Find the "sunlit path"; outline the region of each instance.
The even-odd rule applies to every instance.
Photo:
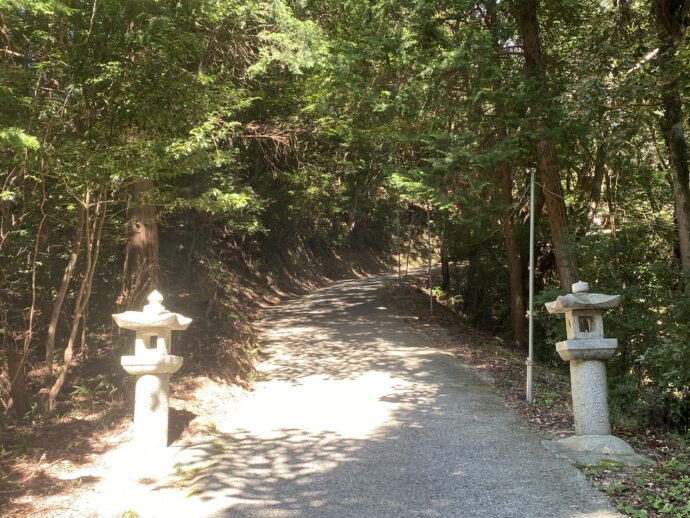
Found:
[[[547,453],[536,434],[526,429],[495,393],[450,355],[433,348],[383,307],[379,296],[385,277],[343,282],[268,310],[261,325],[266,356],[255,392],[235,404],[224,423],[219,421],[216,439],[189,447],[179,455],[185,470],[195,475],[193,500],[196,515],[246,517],[380,516],[575,517],[616,516],[603,496],[591,489],[577,469]]]

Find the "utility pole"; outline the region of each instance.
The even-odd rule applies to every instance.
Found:
[[[396,213],[397,215],[397,244],[398,266],[398,276],[399,286],[400,288],[401,276],[401,263],[402,243],[401,239],[400,216],[400,197],[398,194],[397,203],[397,209]]]
[[[528,339],[528,357],[526,361],[527,370],[526,399],[527,403],[533,403],[533,337],[534,315],[534,294],[535,244],[535,174],[536,170],[533,166],[530,170],[531,174],[530,195],[530,245],[529,268],[529,280]]]
[[[428,245],[429,256],[428,261],[429,294],[430,310],[430,315],[434,316],[433,315],[433,306],[432,265],[432,259],[433,251],[432,246],[431,231],[430,208],[430,204],[427,204],[427,223]]]

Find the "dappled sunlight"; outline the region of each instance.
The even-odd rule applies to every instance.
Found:
[[[319,374],[300,378],[292,382],[273,380],[262,383],[252,396],[243,401],[234,417],[218,426],[221,431],[229,431],[235,428],[244,429],[261,438],[274,438],[285,428],[312,433],[333,432],[341,437],[364,439],[383,425],[390,424],[394,412],[400,407],[401,403],[381,399],[411,388],[411,382],[392,377],[389,373],[372,371],[347,380],[333,380]]]
[[[144,450],[131,443],[125,443],[109,451],[100,458],[97,464],[87,466],[83,469],[72,471],[65,478],[81,480],[96,479],[97,483],[80,497],[79,510],[69,507],[69,503],[54,516],[118,516],[136,513],[131,515],[152,517],[157,516],[195,516],[195,504],[172,486],[161,486],[152,491],[157,480],[165,479],[174,469],[174,452],[171,448],[157,452],[149,449]]]
[[[383,456],[407,456],[404,450],[388,452],[387,443],[400,440],[400,433],[425,434],[425,415],[440,415],[438,385],[424,367],[438,351],[410,346],[420,343],[419,337],[408,329],[400,327],[394,318],[385,316],[370,292],[380,287],[380,279],[351,290],[343,283],[346,293],[323,290],[305,298],[306,304],[284,303],[268,311],[262,343],[266,359],[259,367],[260,378],[253,393],[236,405],[223,421],[216,423],[219,436],[197,443],[191,443],[178,453],[178,460],[194,477],[193,485],[202,506],[207,510],[232,509],[233,514],[260,504],[262,509],[271,508],[274,516],[298,516],[288,510],[306,507],[339,514],[333,506],[348,504],[342,495],[335,500],[327,479],[343,470],[352,471],[353,483],[358,472],[382,455],[370,450],[384,448]],[[343,488],[351,505],[366,505],[366,497]],[[444,506],[439,499],[429,506]],[[287,487],[294,496],[285,495]],[[463,475],[455,470],[455,478]]]
[[[254,391],[239,398],[217,387],[198,387],[222,411],[212,412],[215,420],[195,423],[194,432],[159,455],[122,446],[105,456],[98,470],[73,474],[95,483],[82,508],[99,510],[94,515],[119,516],[129,511],[145,517],[212,516],[291,518],[352,516],[440,517],[453,516],[515,516],[514,501],[520,500],[520,509],[558,509],[554,516],[590,518],[612,516],[596,502],[583,504],[585,482],[575,477],[568,464],[552,457],[482,381],[458,363],[450,353],[429,347],[424,338],[384,310],[376,289],[383,285],[383,277],[333,285],[305,298],[307,306],[293,300],[266,310],[261,343],[264,357]]]
[[[268,335],[273,339],[277,339],[288,336],[297,336],[305,334],[312,334],[317,331],[317,328],[310,326],[304,326],[296,325],[294,326],[286,326],[274,329],[268,332]]]
[[[261,342],[264,358],[254,392],[237,399],[216,391],[207,392],[224,410],[157,460],[145,452],[122,449],[106,459],[102,470],[89,475],[101,477],[91,508],[105,510],[114,517],[132,509],[142,516],[213,516],[291,518],[352,516],[440,517],[453,516],[515,516],[514,501],[519,500],[521,510],[559,509],[550,515],[589,518],[612,516],[598,502],[583,504],[584,481],[574,477],[569,465],[552,457],[482,381],[458,363],[451,354],[428,346],[426,340],[385,311],[378,296],[384,277],[340,283],[299,300],[281,304],[266,311]]]
[[[188,488],[197,515],[245,517],[372,516],[512,516],[515,508],[496,495],[496,486],[507,494],[519,494],[531,509],[539,509],[544,498],[539,491],[523,494],[525,486],[549,488],[549,505],[561,506],[560,478],[565,465],[556,461],[543,469],[526,468],[524,462],[503,464],[500,460],[525,450],[531,458],[551,458],[534,437],[525,443],[517,418],[508,414],[502,402],[450,354],[427,346],[423,338],[383,310],[376,291],[384,283],[382,278],[343,282],[298,300],[281,304],[265,312],[262,341],[264,357],[255,391],[232,406],[211,434],[188,441],[177,453],[178,473],[159,489],[181,485]],[[574,500],[573,512],[562,516],[576,516],[579,504]]]

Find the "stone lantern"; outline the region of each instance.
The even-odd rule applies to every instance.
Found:
[[[171,334],[173,330],[186,330],[192,319],[168,311],[162,304],[163,298],[159,292],[154,290],[147,298],[148,302],[144,307],[142,312],[130,311],[112,315],[118,327],[135,331],[135,339],[134,356],[121,356],[121,364],[127,373],[136,376],[134,423],[134,439],[136,444],[144,448],[166,448],[168,439],[169,385],[169,376],[182,366],[183,357],[171,355]]]
[[[570,363],[572,399],[576,435],[559,441],[546,441],[544,446],[579,463],[596,463],[605,459],[611,459],[631,464],[639,464],[647,459],[636,454],[626,442],[612,435],[609,417],[605,360],[613,356],[617,348],[617,340],[604,338],[603,311],[618,307],[621,296],[589,293],[589,284],[581,281],[572,285],[572,294],[558,297],[555,301],[545,304],[549,313],[563,313],[565,317],[567,340],[556,343],[556,349],[561,358]]]

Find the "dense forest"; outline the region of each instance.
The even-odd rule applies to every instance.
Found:
[[[690,3],[686,0],[613,0],[597,2],[566,0],[382,0],[377,2],[313,0],[126,0],[0,0],[0,338],[1,396],[6,418],[53,410],[85,357],[111,347],[111,312],[138,307],[154,285],[173,293],[193,284],[207,320],[234,320],[226,290],[243,280],[230,273],[237,266],[269,279],[277,262],[287,266],[306,257],[336,258],[345,250],[367,250],[391,258],[430,243],[442,273],[432,293],[484,330],[510,338],[518,349],[525,345],[530,169],[537,170],[537,301],[546,302],[581,278],[598,291],[623,295],[619,314],[607,321],[607,336],[618,338],[621,352],[610,365],[611,396],[616,410],[641,424],[686,431],[690,420],[690,191],[688,136],[690,117]],[[559,364],[552,344],[564,334],[562,320],[537,314],[537,352],[541,362]]]

